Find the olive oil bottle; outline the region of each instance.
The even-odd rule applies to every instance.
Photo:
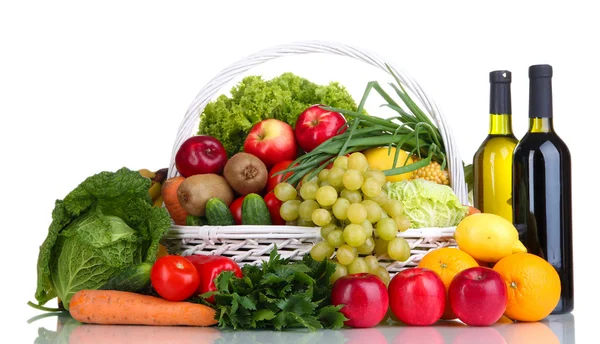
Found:
[[[489,133],[473,157],[474,187],[473,193],[474,201],[474,206],[482,212],[499,215],[512,222],[512,171],[513,151],[518,142],[512,131],[511,110],[511,72],[504,70],[490,72],[490,126]]]
[[[571,175],[571,159],[569,149],[556,133],[553,127],[552,81],[553,71],[551,65],[534,65],[529,68],[530,87],[529,96],[529,130],[515,149],[513,165],[513,205],[514,223],[519,233],[520,239],[530,253],[538,255],[552,264],[559,274],[561,282],[561,297],[553,314],[570,313],[574,307],[572,232]]]

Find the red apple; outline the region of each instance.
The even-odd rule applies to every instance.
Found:
[[[446,289],[440,277],[434,271],[424,268],[409,268],[398,273],[392,279],[388,287],[390,303],[393,312],[400,321],[408,325],[418,325],[425,326],[432,325],[440,319],[444,311],[446,303]]]
[[[468,325],[475,326],[487,326],[495,323],[501,318],[505,311],[507,304],[507,289],[504,281],[501,275],[492,269],[484,267],[473,267],[459,272],[453,279],[449,286],[448,293],[452,310],[462,322]]]
[[[298,118],[295,125],[295,132],[296,138],[301,148],[308,153],[328,139],[344,132],[347,128],[342,128],[346,123],[345,118],[339,113],[322,109],[320,105],[313,105],[304,111]]]
[[[253,126],[244,143],[244,151],[257,157],[269,168],[273,166],[277,163],[284,160],[295,160],[297,152],[293,128],[290,125],[282,121],[275,119],[266,119]]]
[[[355,274],[347,275],[338,279],[333,285],[331,301],[333,305],[344,305],[340,310],[348,320],[344,324],[348,326],[362,328],[373,327],[380,323],[387,313],[389,303],[388,296],[385,284],[375,275],[366,273]]]
[[[187,177],[198,174],[221,174],[227,161],[227,154],[222,144],[215,138],[211,136],[200,135],[191,137],[182,143],[176,154],[175,161],[177,170],[183,177]]]

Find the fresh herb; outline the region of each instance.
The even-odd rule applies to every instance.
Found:
[[[230,157],[242,150],[244,142],[253,125],[267,118],[274,118],[285,122],[294,127],[298,116],[306,109],[315,104],[324,104],[348,110],[356,110],[356,103],[345,87],[335,82],[325,85],[318,85],[306,79],[290,73],[285,73],[270,80],[265,80],[258,76],[247,76],[231,90],[231,96],[222,95],[215,100],[208,103],[200,117],[200,122],[198,134],[215,136],[222,144]]]
[[[244,278],[236,278],[231,270],[223,272],[214,280],[218,291],[204,294],[203,298],[215,294],[217,317],[221,328],[247,329],[272,328],[279,330],[290,328],[306,328],[312,331],[323,328],[340,329],[346,319],[340,311],[342,305],[334,306],[330,304],[331,288],[329,280],[335,269],[335,264],[327,260],[318,263],[307,255],[300,261],[292,261],[281,257],[274,248],[268,261],[263,262],[261,266],[245,265],[242,269]]]

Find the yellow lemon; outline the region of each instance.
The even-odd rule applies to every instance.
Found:
[[[380,147],[378,148],[372,148],[365,151],[363,153],[367,159],[370,168],[384,171],[392,168],[397,148],[393,147],[389,151],[388,147]],[[396,168],[404,166],[405,160],[407,165],[414,163],[412,159],[406,152],[401,150],[398,157]],[[387,176],[387,181],[392,182],[398,182],[404,180],[408,180],[412,177],[412,172],[402,173],[398,175]],[[406,160],[408,156],[408,162]]]
[[[511,222],[500,216],[488,213],[472,214],[464,218],[457,227],[454,236],[459,248],[467,253],[479,261],[494,263],[505,257],[514,253],[527,252],[526,247],[518,240],[518,232]]]

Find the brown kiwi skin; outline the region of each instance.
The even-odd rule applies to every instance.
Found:
[[[248,153],[240,152],[231,157],[225,165],[223,175],[231,187],[239,194],[243,196],[252,193],[260,194],[266,186],[268,178],[268,171],[264,163],[257,157]]]
[[[182,182],[177,191],[178,198],[181,205],[190,215],[197,216],[204,216],[206,204],[211,197],[218,197],[228,206],[232,203],[234,196],[233,191],[227,181],[222,176],[214,174],[199,174],[188,177]]]

